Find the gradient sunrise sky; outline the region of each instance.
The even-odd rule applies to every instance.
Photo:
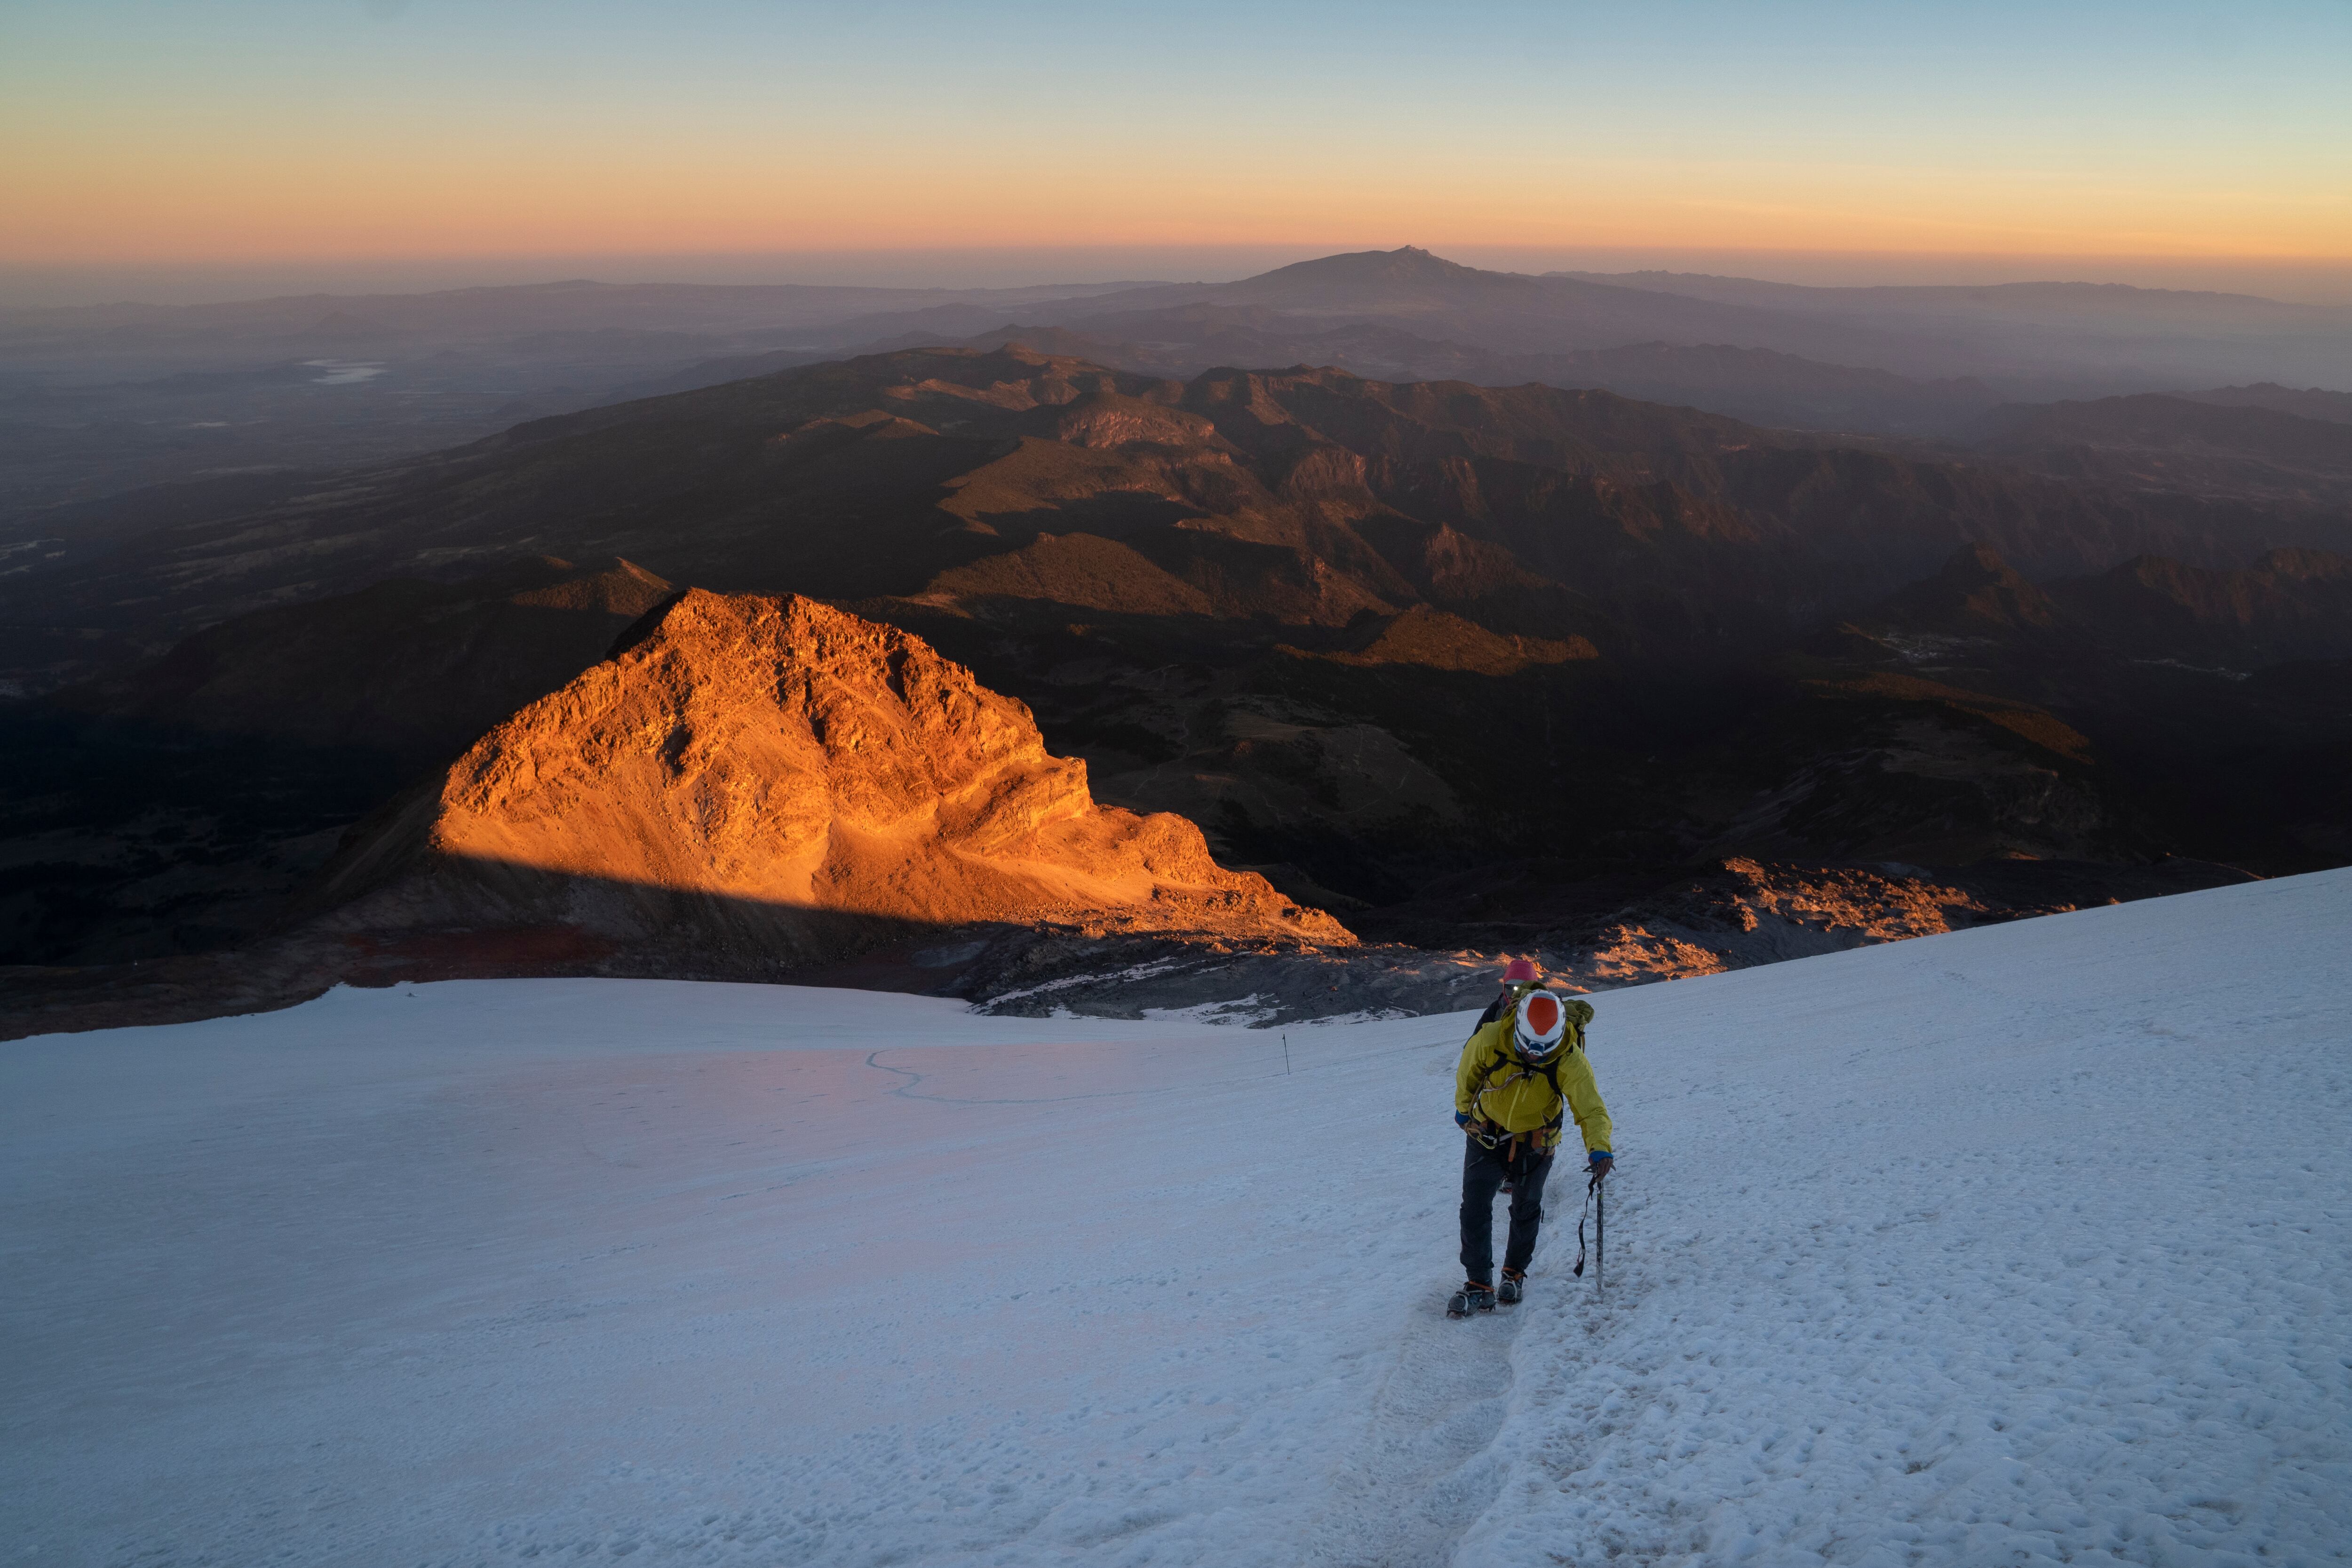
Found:
[[[982,249],[1331,248],[1413,242],[1443,250],[1602,248],[2336,259],[2352,258],[2352,5],[2344,0],[1926,5],[1650,0],[1650,4],[1078,3],[796,5],[747,0],[0,0],[0,263],[53,267],[362,258]]]

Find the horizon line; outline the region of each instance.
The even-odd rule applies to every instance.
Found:
[[[1297,243],[853,246],[670,250],[477,250],[437,253],[58,259],[0,257],[0,310],[145,305],[162,308],[317,295],[434,293],[578,282],[726,287],[774,286],[953,290],[1145,284],[1218,285],[1329,256],[1419,250],[1480,269],[1538,276],[1547,271],[1738,277],[1810,288],[1985,287],[2016,283],[2084,283],[2185,292],[2240,293],[2318,306],[2352,305],[2352,256],[1830,247],[1454,243],[1391,245],[1326,240]],[[812,276],[776,276],[785,267]]]

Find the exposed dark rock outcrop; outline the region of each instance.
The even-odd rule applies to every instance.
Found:
[[[1511,956],[1533,957],[1555,984],[1586,991],[1707,974],[2120,901],[2224,886],[2251,879],[2231,868],[2179,859],[2136,868],[2080,862],[2001,861],[1951,873],[1900,864],[1824,866],[1730,859],[1706,867],[1612,908],[1605,887],[1580,882],[1556,865],[1500,868],[1453,929],[1475,944],[1446,951],[1382,943],[1303,952],[1242,948],[1224,952],[1137,941],[1006,943],[978,957],[952,985],[985,1011],[1044,1016],[1059,1009],[1134,1018],[1151,1009],[1187,1010],[1213,1020],[1262,1026],[1364,1016],[1433,1014],[1481,1006],[1494,994],[1501,964]]]

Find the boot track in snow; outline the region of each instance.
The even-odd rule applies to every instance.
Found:
[[[1505,1466],[1489,1452],[1507,1412],[1513,1383],[1512,1351],[1521,1315],[1481,1312],[1465,1322],[1450,1322],[1441,1309],[1416,1308],[1407,1324],[1394,1361],[1373,1397],[1363,1436],[1335,1476],[1334,1499],[1311,1532],[1316,1547],[1308,1562],[1338,1568],[1423,1568],[1450,1560],[1455,1542],[1495,1500],[1505,1479]]]

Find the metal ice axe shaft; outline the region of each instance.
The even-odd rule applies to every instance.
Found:
[[[1596,1295],[1603,1292],[1605,1281],[1605,1201],[1606,1181],[1602,1180],[1594,1187],[1596,1233],[1595,1237],[1595,1273]]]
[[[1588,1181],[1586,1209],[1591,1212],[1595,1226],[1592,1250],[1597,1294],[1602,1289],[1605,1252],[1605,1180],[1597,1176]],[[1580,1211],[1578,1230],[1579,1256],[1571,1272],[1580,1279],[1584,1272],[1586,1258],[1585,1212]]]

